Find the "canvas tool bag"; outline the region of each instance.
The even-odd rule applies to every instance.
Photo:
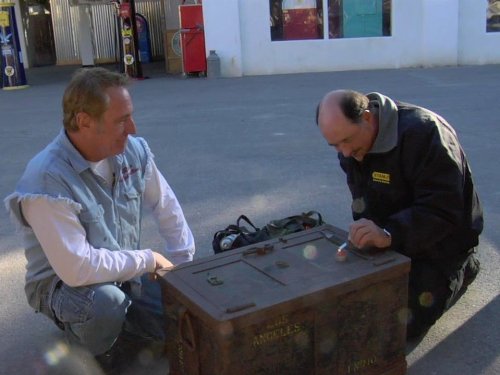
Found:
[[[298,232],[324,224],[322,216],[318,211],[310,211],[304,213],[270,221],[264,227],[260,228],[254,225],[252,221],[245,215],[240,215],[236,221],[236,224],[228,225],[225,229],[217,231],[214,235],[212,243],[212,248],[216,254],[225,251],[234,249],[275,238]],[[243,225],[244,221],[248,226]]]

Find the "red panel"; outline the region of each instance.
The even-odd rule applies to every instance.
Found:
[[[181,28],[195,28],[199,26],[204,24],[203,20],[202,5],[197,4],[195,5],[183,5],[179,6],[180,16],[180,22]]]
[[[183,58],[183,70],[185,73],[200,72],[206,72],[205,40],[203,31],[198,31],[195,29],[192,30],[181,32],[181,42]]]
[[[283,10],[283,24],[284,40],[292,40],[315,39],[319,38],[317,15],[317,9],[289,9],[287,10]]]
[[[180,5],[179,10],[181,30],[181,43],[183,63],[183,69],[184,73],[202,72],[206,72],[206,59],[202,7],[199,3],[195,5]]]

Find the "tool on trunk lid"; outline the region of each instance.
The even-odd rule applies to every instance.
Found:
[[[346,249],[348,245],[348,240],[339,246],[336,253],[336,260],[340,262],[342,262],[346,261],[347,257],[347,251]]]

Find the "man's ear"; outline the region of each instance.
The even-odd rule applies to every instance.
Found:
[[[90,128],[91,126],[92,119],[87,113],[83,112],[78,112],[76,115],[76,123],[79,130],[83,129],[84,128]]]
[[[369,122],[371,122],[374,115],[375,114],[368,109],[364,110],[364,111],[362,116],[364,121]]]

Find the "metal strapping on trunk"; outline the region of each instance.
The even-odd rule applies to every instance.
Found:
[[[181,307],[179,314],[179,324],[178,328],[179,332],[179,336],[185,348],[192,352],[196,351],[196,340],[191,320],[191,319],[186,307]],[[183,334],[186,332],[187,335]]]

